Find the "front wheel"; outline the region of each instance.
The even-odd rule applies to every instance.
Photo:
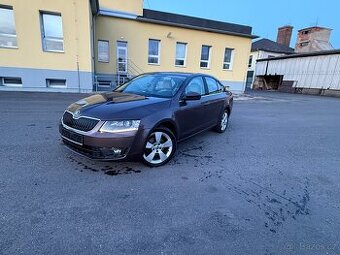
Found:
[[[215,129],[218,133],[224,133],[226,130],[229,124],[229,113],[227,109],[226,108],[223,113],[219,120],[219,121]]]
[[[142,157],[143,163],[151,167],[157,167],[166,164],[173,156],[176,150],[177,144],[176,138],[170,130],[166,128],[158,128],[152,132],[148,137],[144,147],[144,151]]]

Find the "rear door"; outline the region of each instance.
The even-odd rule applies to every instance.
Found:
[[[207,76],[204,77],[206,84],[208,93],[205,97],[204,104],[206,108],[206,109],[209,113],[208,116],[208,120],[207,120],[210,126],[218,123],[218,121],[223,111],[226,96],[224,92],[223,86],[215,79],[211,77]]]
[[[202,76],[199,76],[192,79],[187,85],[182,95],[183,98],[187,93],[192,92],[200,93],[202,97],[201,100],[187,101],[180,100],[178,109],[175,113],[175,117],[179,126],[180,139],[181,139],[196,133],[203,129],[208,125],[209,119],[207,109],[205,102],[206,98],[204,97],[206,93],[206,89],[204,81]]]

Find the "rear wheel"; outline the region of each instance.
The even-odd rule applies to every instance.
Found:
[[[221,117],[220,116],[219,122],[215,129],[218,133],[224,133],[226,130],[229,124],[229,111],[226,109],[225,109]]]
[[[147,139],[142,157],[143,163],[149,166],[153,167],[157,167],[166,164],[173,156],[176,150],[177,144],[176,138],[170,130],[166,128],[158,128],[152,132]]]

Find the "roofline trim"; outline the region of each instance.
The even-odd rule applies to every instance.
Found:
[[[319,56],[328,55],[333,55],[340,54],[340,49],[336,49],[338,50],[323,51],[306,53],[301,53],[288,55],[276,57],[263,59],[258,59],[257,62],[261,62],[275,60],[288,59],[292,58],[307,57]]]
[[[100,8],[99,11],[99,15],[111,17],[123,18],[127,19],[131,19],[135,20],[138,16],[137,15],[132,13],[119,11],[105,8]]]
[[[310,30],[314,28],[318,28],[326,30],[332,31],[333,29],[325,27],[315,26],[310,26],[312,27],[308,27],[298,30],[298,32],[299,32],[307,30]]]
[[[294,54],[294,51],[281,51],[277,50],[279,51],[271,50],[267,50],[260,48],[258,49],[252,49],[251,52],[262,51],[273,53],[279,53],[290,54]]]
[[[156,24],[165,25],[190,29],[198,30],[202,31],[211,32],[222,34],[237,36],[244,37],[252,39],[260,38],[258,36],[245,34],[235,32],[231,32],[215,29],[196,26],[171,22],[163,21],[152,19],[146,18],[142,16],[137,16],[137,21]]]

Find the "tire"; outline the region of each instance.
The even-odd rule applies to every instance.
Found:
[[[215,126],[215,131],[219,133],[223,133],[227,130],[229,123],[229,112],[226,108],[221,116],[220,115],[219,121],[216,127]]]
[[[158,167],[163,165],[169,162],[173,156],[176,150],[177,146],[177,141],[175,135],[167,128],[161,127],[152,131],[149,135],[145,143],[144,148],[143,154],[141,158],[142,162],[146,165],[150,167]]]

